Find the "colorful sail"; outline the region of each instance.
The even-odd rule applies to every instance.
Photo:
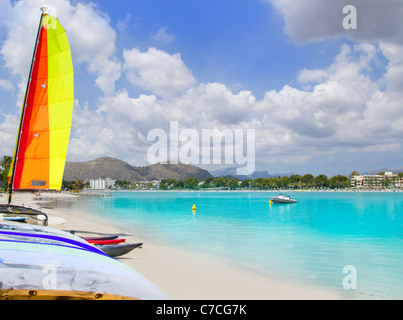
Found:
[[[62,181],[70,133],[71,128],[72,112],[74,96],[73,69],[70,49],[66,33],[56,17],[43,13],[41,17],[30,73],[21,116],[19,131],[12,167],[10,171],[11,175],[10,184],[11,191],[19,189],[53,189],[60,190]]]

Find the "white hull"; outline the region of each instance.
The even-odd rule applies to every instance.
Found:
[[[269,199],[274,203],[295,203],[298,201],[294,199],[293,199],[288,196],[284,196],[280,195],[281,196],[274,196]]]

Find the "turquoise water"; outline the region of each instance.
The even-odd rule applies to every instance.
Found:
[[[194,251],[212,254],[225,259],[231,264],[258,273],[319,286],[336,290],[345,298],[357,298],[403,299],[403,276],[401,272],[403,264],[403,193],[385,192],[354,193],[344,192],[296,192],[291,195],[299,201],[295,204],[269,204],[269,197],[279,193],[258,192],[114,192],[111,198],[81,198],[77,204],[98,214],[122,224],[135,234],[139,232],[146,237]],[[343,267],[349,265],[354,266],[357,276],[356,281],[357,289],[347,290],[343,289],[343,279],[348,275],[343,273]],[[194,203],[197,208],[196,214],[191,211]]]

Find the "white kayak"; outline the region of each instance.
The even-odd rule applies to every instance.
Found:
[[[158,299],[170,299],[160,289],[134,269],[127,265],[108,256],[94,246],[89,245],[81,238],[59,230],[43,227],[25,225],[21,227],[16,226],[13,231],[6,226],[13,228],[9,222],[0,226],[0,299],[148,299],[153,300]]]

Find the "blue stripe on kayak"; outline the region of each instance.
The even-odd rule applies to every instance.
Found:
[[[85,249],[85,250],[104,255],[106,255],[105,253],[92,245],[82,242],[58,236],[32,233],[14,232],[8,231],[0,231],[0,234],[19,236],[35,237],[38,238],[46,239],[63,242]],[[28,241],[28,242],[33,243],[35,242],[32,242]]]
[[[5,239],[0,239],[0,242],[9,242],[18,243],[35,244],[51,246],[55,246],[69,248],[76,249],[84,251],[90,251],[84,248],[75,246],[62,244],[52,243],[41,243],[29,241]],[[100,252],[94,251],[91,252],[99,254],[98,253]]]

